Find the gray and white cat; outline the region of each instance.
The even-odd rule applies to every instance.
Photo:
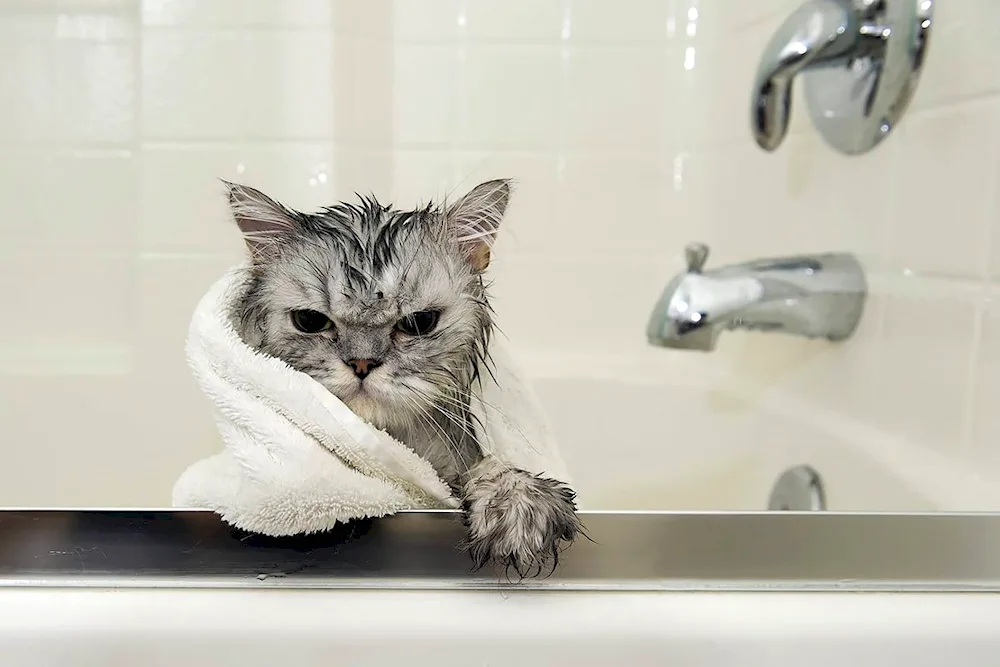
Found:
[[[315,378],[361,417],[395,437],[429,461],[462,501],[469,531],[468,546],[477,565],[495,562],[524,576],[556,562],[560,548],[575,538],[581,528],[575,512],[575,493],[566,484],[503,465],[482,453],[477,438],[478,424],[470,411],[471,388],[489,368],[493,320],[483,274],[490,261],[490,248],[510,198],[510,182],[496,179],[479,185],[454,204],[400,212],[369,197],[356,204],[340,203],[312,214],[292,210],[253,188],[227,182],[231,209],[250,251],[252,282],[238,313],[237,329],[246,343]]]

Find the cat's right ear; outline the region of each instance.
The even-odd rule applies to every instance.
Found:
[[[295,232],[296,225],[295,214],[275,200],[253,188],[222,180],[227,189],[231,211],[247,245],[252,260],[257,261],[266,256],[268,248]]]

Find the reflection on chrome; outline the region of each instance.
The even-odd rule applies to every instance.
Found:
[[[720,332],[729,329],[765,330],[838,340],[846,339],[854,332],[860,320],[866,299],[867,289],[864,273],[857,260],[851,254],[824,254],[757,260],[704,271],[709,249],[705,244],[693,243],[686,248],[687,270],[669,282],[651,313],[647,327],[647,337],[652,344],[663,347],[704,351],[714,350]]]
[[[457,512],[405,512],[385,519],[351,522],[324,534],[293,538],[272,538],[250,535],[227,526],[214,513],[136,510],[67,511],[0,511],[0,583],[5,586],[372,588],[460,589],[510,587],[562,590],[1000,590],[1000,516],[985,514],[840,514],[831,512],[687,513],[580,513],[592,540],[579,540],[562,555],[558,569],[550,578],[511,582],[499,572],[472,572],[471,563],[459,547],[464,532]]]

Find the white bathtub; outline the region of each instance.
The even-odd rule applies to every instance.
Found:
[[[976,511],[1000,509],[1000,489],[960,462],[786,394],[742,385],[736,377],[706,376],[698,353],[657,355],[653,353],[617,365],[570,354],[560,359],[547,354],[527,359],[536,372],[535,387],[545,406],[577,485],[581,508],[617,510],[764,510],[776,478],[789,467],[806,464],[816,469],[824,480],[828,509],[844,511]]]
[[[602,590],[561,589],[558,581],[546,590],[378,590],[374,588],[299,590],[263,579],[257,588],[185,588],[181,579],[147,588],[0,587],[0,651],[4,665],[32,667],[63,665],[155,665],[271,667],[281,663],[300,665],[575,665],[647,665],[800,667],[908,665],[995,664],[1000,653],[1000,595],[980,592],[894,592],[890,585],[865,594],[809,590],[808,582],[795,592],[712,590],[615,590],[613,582]],[[921,510],[984,502],[990,495],[963,470],[951,468],[928,454],[807,407],[784,395],[763,397],[697,376],[651,368],[616,373],[590,369],[585,378],[559,367],[535,364],[537,391],[550,413],[585,509],[698,510],[763,510],[776,477],[789,466],[808,463],[824,476],[830,510]],[[721,542],[716,553],[704,547],[690,548],[688,562],[718,560],[720,552],[747,563],[749,553]],[[644,553],[625,549],[652,568],[665,561],[660,543],[651,543]],[[42,548],[41,552],[100,563],[100,552]],[[967,566],[977,566],[963,548],[961,539],[945,539],[942,545]],[[606,541],[588,545],[595,567],[610,558]],[[817,543],[796,532],[782,556],[797,559],[796,545]],[[768,556],[768,541],[752,530],[756,562]],[[905,538],[887,541],[914,554],[928,553]],[[895,573],[900,561],[885,557],[879,561]],[[844,539],[843,545],[865,545],[865,539]],[[681,576],[668,565],[666,576]]]
[[[0,654],[8,667],[54,667],[58,665],[131,665],[202,667],[274,667],[283,663],[303,667],[336,665],[399,667],[403,665],[465,666],[646,665],[800,667],[871,666],[994,665],[1000,652],[1000,596],[884,594],[867,595],[735,593],[661,594],[339,591],[182,591],[16,590],[0,590]]]
[[[808,582],[795,592],[739,591],[661,591],[561,589],[558,581],[545,590],[378,590],[372,589],[298,590],[264,580],[255,589],[185,588],[181,579],[147,588],[0,587],[0,651],[5,666],[44,667],[67,664],[273,667],[281,662],[299,665],[570,665],[801,666],[840,666],[995,664],[1000,653],[1000,595],[978,592],[894,592],[890,584],[865,594],[809,590]],[[911,511],[995,507],[995,491],[977,481],[974,474],[926,452],[781,394],[762,394],[737,383],[653,363],[621,368],[592,364],[581,374],[579,358],[560,361],[550,355],[528,362],[578,488],[582,508],[604,510],[764,510],[775,478],[791,465],[810,464],[824,476],[829,510]],[[699,547],[672,551],[671,557],[713,561],[723,552],[746,564],[749,553],[722,541],[717,551],[706,548],[704,534]],[[92,548],[31,546],[25,539],[23,548],[79,560],[102,559]],[[971,556],[993,552],[968,548],[961,539],[939,540],[964,567],[980,567]],[[805,559],[816,541],[796,533],[781,552],[786,559]],[[644,552],[627,548],[629,558],[660,568],[663,544],[651,544]],[[608,540],[587,546],[595,567],[609,559]],[[887,540],[908,553],[927,553],[904,538]],[[885,557],[879,561],[893,572],[901,569],[898,560]],[[765,541],[754,556],[760,564],[770,548]],[[866,539],[844,539],[844,545],[866,545]],[[761,534],[751,530],[753,544],[762,541]],[[667,577],[681,576],[667,564]]]

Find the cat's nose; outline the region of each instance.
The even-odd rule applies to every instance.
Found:
[[[373,359],[352,359],[345,362],[351,367],[355,374],[359,379],[363,379],[373,370],[382,363]]]

